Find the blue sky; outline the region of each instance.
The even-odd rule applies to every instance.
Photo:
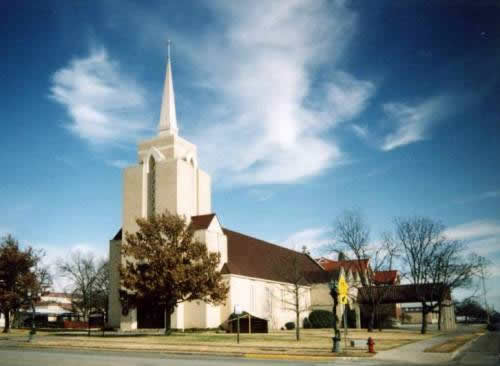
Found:
[[[109,241],[121,223],[121,168],[136,161],[136,141],[153,136],[159,116],[168,37],[172,40],[173,69],[180,134],[198,145],[200,165],[213,176],[213,207],[225,227],[291,246],[305,244],[318,255],[320,246],[329,241],[331,223],[345,209],[360,208],[371,226],[372,240],[377,241],[383,231],[391,231],[396,216],[425,215],[445,223],[449,237],[467,240],[471,249],[492,259],[489,300],[500,309],[500,219],[499,120],[500,8],[485,2],[446,1],[426,2],[293,0],[289,1],[187,1],[105,1],[77,2],[2,2],[0,7],[2,47],[0,81],[1,128],[0,233],[12,233],[23,243],[45,248],[51,261],[78,248],[106,256]]]

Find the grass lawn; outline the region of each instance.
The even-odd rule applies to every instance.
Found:
[[[33,343],[27,346],[74,348],[112,349],[166,352],[209,352],[235,354],[277,354],[331,356],[332,336],[331,329],[303,329],[301,333],[301,340],[297,343],[294,331],[278,331],[265,334],[240,334],[240,344],[236,344],[236,334],[232,334],[209,332],[189,333],[175,332],[168,336],[164,336],[160,334],[128,334],[107,332],[103,338],[101,333],[96,331],[89,338],[82,333],[48,332],[39,332]],[[365,342],[370,335],[375,341],[377,351],[384,350],[410,343],[434,336],[437,332],[421,335],[418,331],[406,330],[392,330],[376,331],[369,333],[365,330],[350,329],[348,333],[348,340],[355,339]],[[368,356],[367,348],[355,349],[349,346],[345,349],[342,339],[343,355]],[[28,331],[24,331],[27,338]]]

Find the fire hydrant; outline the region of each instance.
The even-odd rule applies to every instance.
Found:
[[[369,337],[367,342],[368,348],[368,352],[371,353],[376,353],[374,347],[375,343],[373,339],[371,338],[373,337]]]

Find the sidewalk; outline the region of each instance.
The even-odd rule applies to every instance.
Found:
[[[428,339],[389,350],[380,352],[375,355],[374,359],[386,361],[395,361],[418,364],[431,364],[442,363],[450,361],[456,356],[457,352],[441,353],[423,352],[427,349],[435,345],[440,344],[457,336],[458,335],[475,332],[478,329],[470,327],[459,327],[457,330]]]

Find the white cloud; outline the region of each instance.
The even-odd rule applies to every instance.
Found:
[[[401,103],[388,103],[383,105],[384,111],[389,119],[396,124],[394,131],[385,136],[380,147],[383,151],[387,151],[429,138],[430,134],[430,129],[435,123],[439,121],[448,113],[451,103],[449,97],[441,96],[431,98],[420,104],[413,106]]]
[[[325,227],[317,227],[315,228],[308,228],[298,232],[292,234],[285,240],[283,244],[287,247],[298,251],[302,250],[302,247],[305,246],[310,250],[313,255],[319,255],[322,253],[319,253],[323,247],[331,242],[329,235],[330,230]]]
[[[500,247],[500,222],[493,220],[484,219],[480,220],[476,220],[449,228],[444,233],[449,239],[463,240],[467,240],[468,244],[467,249],[469,253],[475,253],[491,260],[491,264],[487,269],[488,276],[487,285],[487,293],[489,305],[494,304],[498,307],[500,304],[499,300],[500,288],[498,278],[500,275],[500,265],[499,261]],[[471,295],[471,290],[462,290],[455,295],[459,298]]]
[[[122,169],[126,167],[131,165],[131,163],[127,161],[123,160],[111,160],[106,162],[109,165],[116,168]]]
[[[454,227],[448,228],[444,233],[449,239],[466,240],[482,238],[496,235],[500,235],[500,223],[496,221],[492,220],[476,220],[471,222],[462,224]]]
[[[260,189],[250,189],[248,192],[249,196],[257,201],[265,201],[271,198],[274,194],[272,191]]]
[[[483,192],[479,194],[473,195],[463,198],[455,200],[454,203],[459,204],[463,204],[482,201],[490,199],[495,199],[500,198],[500,190],[495,190],[497,191],[489,191]]]
[[[202,78],[199,83],[213,93],[216,104],[204,106],[206,121],[201,121],[194,138],[198,145],[203,163],[216,178],[224,177],[224,183],[249,184],[288,183],[314,176],[343,161],[345,157],[336,141],[326,137],[324,133],[342,122],[355,118],[363,111],[375,88],[372,82],[360,80],[336,67],[336,60],[342,56],[345,45],[349,42],[356,27],[356,15],[340,1],[332,2],[316,0],[295,0],[283,2],[255,1],[249,2],[215,2],[214,12],[223,30],[207,34],[202,41],[192,41],[192,61]],[[324,68],[325,72],[320,80],[314,79],[317,68]]]
[[[119,64],[110,58],[104,48],[93,49],[87,57],[73,59],[68,65],[53,74],[50,97],[65,107],[71,121],[65,126],[76,135],[93,144],[114,143],[126,140],[130,141],[149,128],[151,120],[148,116],[146,105],[145,91],[131,78],[120,70]]]
[[[354,133],[360,138],[364,139],[368,137],[368,130],[367,128],[356,124],[352,124],[351,127]]]

